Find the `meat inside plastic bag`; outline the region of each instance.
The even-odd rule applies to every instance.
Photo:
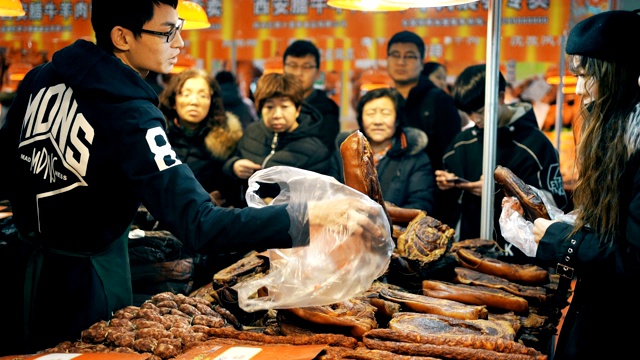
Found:
[[[504,197],[502,203],[502,209],[499,222],[501,233],[505,240],[512,244],[529,257],[535,257],[538,245],[535,241],[533,232],[534,224],[523,217],[523,210],[519,201],[516,197]],[[532,186],[526,185],[532,190],[541,198],[552,220],[558,220],[572,224],[575,220],[576,214],[572,212],[566,214],[561,210],[548,202],[547,197],[538,189]]]
[[[240,283],[233,287],[238,293],[239,307],[248,312],[262,310],[327,305],[346,300],[368,289],[374,280],[386,272],[395,245],[389,232],[389,222],[381,206],[366,195],[343,184],[331,177],[293,167],[275,166],[257,172],[250,178],[246,198],[250,207],[262,207],[285,203],[291,220],[290,234],[293,239],[294,249],[271,249],[267,251],[270,262],[270,270],[265,276]],[[324,200],[344,199],[346,205],[357,199],[379,209],[375,218],[369,218],[381,230],[382,236],[376,236],[361,230],[358,220],[363,215],[347,207],[337,208],[333,201],[325,204]],[[258,194],[259,184],[279,184],[280,193],[267,204]],[[333,219],[326,225],[308,225],[307,202],[317,202],[313,210],[316,214]],[[263,287],[267,289],[268,296],[258,297],[256,292]],[[309,243],[305,246],[296,246]]]

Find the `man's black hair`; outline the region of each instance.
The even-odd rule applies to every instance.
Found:
[[[397,33],[392,36],[389,41],[387,45],[387,53],[389,53],[389,50],[393,44],[398,43],[412,43],[416,45],[420,54],[420,61],[424,60],[425,52],[425,45],[423,40],[416,34],[410,31],[405,30]]]
[[[219,71],[215,76],[215,79],[220,85],[230,83],[234,84],[236,83],[236,79],[233,73],[229,71],[221,70],[223,71]]]
[[[320,68],[320,53],[317,47],[311,42],[307,40],[296,40],[289,45],[286,49],[283,56],[283,64],[286,59],[289,56],[300,58],[304,57],[308,55],[313,55],[316,61],[316,68]]]
[[[92,0],[91,5],[91,21],[96,39],[96,44],[101,48],[110,53],[113,53],[113,45],[110,34],[112,29],[117,26],[121,26],[131,31],[137,37],[141,36],[141,30],[144,24],[153,18],[156,6],[163,4],[176,8],[179,0]]]
[[[456,79],[453,88],[452,94],[455,106],[459,109],[467,113],[472,113],[484,107],[485,97],[485,92],[486,64],[471,65],[463,70]],[[503,75],[499,71],[498,87],[500,92],[504,92],[506,88],[506,81]]]

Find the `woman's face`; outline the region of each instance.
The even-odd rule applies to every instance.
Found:
[[[387,96],[371,100],[364,105],[362,116],[363,130],[368,139],[373,143],[381,143],[391,139],[396,131],[396,111],[394,102]]]
[[[429,75],[429,80],[433,82],[437,87],[445,91],[446,92],[448,92],[447,83],[447,75],[444,67],[440,66],[434,71]]]
[[[207,80],[201,77],[194,77],[185,81],[181,89],[176,96],[176,103],[175,107],[179,120],[181,126],[195,128],[200,122],[206,118],[210,108],[212,92]]]
[[[295,130],[298,126],[297,119],[301,110],[296,107],[294,102],[288,97],[273,97],[265,100],[264,104],[261,111],[262,118],[267,128],[277,133],[288,132]]]
[[[577,80],[575,94],[581,97],[583,103],[587,104],[591,102],[597,98],[597,83],[595,77],[586,75],[584,69],[579,68],[582,70],[576,72]],[[573,59],[574,63],[579,63],[579,57],[574,57]]]

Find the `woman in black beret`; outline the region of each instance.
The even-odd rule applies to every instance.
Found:
[[[622,359],[637,351],[637,330],[633,330],[640,321],[635,285],[640,284],[640,60],[631,53],[630,35],[640,33],[640,16],[637,11],[616,10],[601,13],[583,20],[572,29],[567,40],[566,50],[570,69],[578,78],[576,94],[581,96],[580,114],[582,119],[579,142],[576,148],[579,177],[573,196],[577,216],[574,223],[537,219],[534,223],[534,239],[538,244],[536,259],[558,270],[562,284],[575,279],[575,290],[555,348],[554,360],[575,359]]]

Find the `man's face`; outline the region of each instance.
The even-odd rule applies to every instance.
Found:
[[[143,32],[137,39],[131,36],[127,44],[128,48],[119,57],[127,64],[142,75],[146,76],[150,70],[163,74],[168,74],[176,63],[182,47],[184,47],[184,42],[179,31],[172,35],[176,35],[167,43],[168,36],[153,34]],[[143,26],[144,30],[166,33],[175,31],[181,24],[176,9],[164,3],[154,7],[155,9],[153,18]]]
[[[410,43],[393,43],[388,50],[388,61],[387,69],[390,76],[396,84],[406,84],[417,83],[418,80],[423,67],[423,60],[420,55],[417,45]]]
[[[303,88],[305,98],[313,92],[314,84],[317,79],[320,72],[314,56],[310,54],[303,57],[299,57],[287,56],[284,60],[284,73],[293,75],[299,79]]]

